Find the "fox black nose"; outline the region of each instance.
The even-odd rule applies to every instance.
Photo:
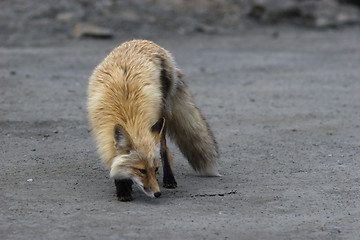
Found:
[[[156,198],[160,197],[161,196],[161,192],[155,192],[154,195]]]

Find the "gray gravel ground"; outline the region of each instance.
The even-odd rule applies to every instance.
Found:
[[[263,28],[233,35],[164,36],[152,39],[172,52],[186,76],[197,103],[208,120],[218,142],[221,155],[219,170],[223,176],[218,178],[204,178],[196,176],[174,145],[169,146],[174,153],[175,173],[179,187],[175,190],[163,189],[160,199],[151,199],[136,189],[134,195],[135,201],[125,203],[117,201],[113,182],[101,164],[90,135],[86,117],[86,97],[87,79],[93,68],[113,48],[128,38],[107,41],[81,40],[53,46],[17,48],[0,48],[0,207],[0,239],[358,239],[360,234],[360,32],[358,28],[319,32],[304,30]]]

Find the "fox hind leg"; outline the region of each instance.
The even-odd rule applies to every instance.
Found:
[[[133,199],[131,194],[132,192],[132,184],[133,184],[132,180],[128,179],[115,179],[115,183],[117,195],[118,200],[126,202],[127,201],[132,201]]]
[[[161,146],[160,153],[162,162],[163,170],[163,187],[172,189],[177,187],[177,183],[173,174],[173,161],[172,156],[166,144],[166,127],[165,125],[161,138]]]

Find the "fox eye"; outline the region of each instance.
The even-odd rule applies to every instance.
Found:
[[[148,172],[144,169],[138,169],[141,174],[146,174]]]

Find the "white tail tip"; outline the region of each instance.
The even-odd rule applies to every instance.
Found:
[[[215,167],[208,167],[208,168],[200,170],[199,173],[201,176],[208,177],[220,177],[222,176]]]

